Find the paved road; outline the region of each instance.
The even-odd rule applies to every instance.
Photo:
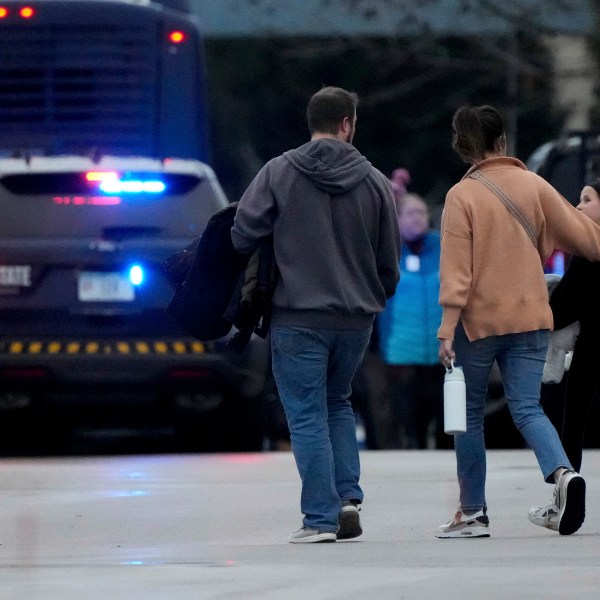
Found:
[[[583,463],[588,482],[588,519],[578,534],[565,537],[531,525],[526,518],[529,505],[548,501],[552,488],[542,482],[532,453],[524,450],[492,451],[488,458],[488,496],[492,538],[468,540],[436,540],[433,535],[436,526],[447,519],[455,509],[457,488],[454,478],[454,457],[451,451],[362,452],[366,498],[362,515],[365,534],[357,540],[319,545],[289,545],[286,536],[300,525],[298,477],[290,453],[222,455],[175,455],[18,459],[0,459],[0,600],[180,600],[255,599],[266,600],[370,600],[431,599],[442,600],[597,599],[600,595],[600,451],[587,451]]]

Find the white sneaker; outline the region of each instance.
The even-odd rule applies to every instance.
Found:
[[[291,543],[313,543],[336,542],[337,537],[335,532],[325,532],[310,528],[302,527],[302,528],[291,534],[287,540]]]
[[[471,515],[465,515],[459,507],[455,514],[454,518],[447,523],[438,528],[435,535],[438,538],[461,538],[490,537],[489,519],[482,509]]]
[[[530,509],[528,517],[532,523],[558,532],[562,535],[569,535],[577,531],[585,520],[585,497],[586,487],[585,480],[577,473],[573,471],[564,471],[555,487],[552,501],[544,506],[535,506]]]
[[[555,490],[552,501],[544,506],[534,506],[530,508],[528,515],[529,520],[536,525],[550,529],[554,531],[558,531],[558,518],[559,510],[556,503],[556,490]]]

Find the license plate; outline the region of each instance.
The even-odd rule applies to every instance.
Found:
[[[135,294],[133,285],[127,276],[120,273],[108,272],[81,272],[78,278],[78,297],[81,302],[88,302],[107,301],[130,302],[135,299]]]
[[[32,283],[31,276],[31,265],[0,265],[0,286],[5,287],[31,287]]]

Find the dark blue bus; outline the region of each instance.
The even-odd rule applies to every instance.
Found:
[[[125,155],[190,158],[209,162],[204,64],[200,31],[187,0],[166,0],[159,2],[147,0],[0,0],[0,156],[77,154],[90,156]]]

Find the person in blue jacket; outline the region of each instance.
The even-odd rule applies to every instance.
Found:
[[[432,434],[435,447],[451,447],[452,440],[443,433],[443,385],[444,369],[439,365],[437,331],[441,322],[442,310],[438,303],[439,287],[440,232],[430,228],[430,217],[427,203],[419,196],[395,188],[398,206],[399,226],[402,242],[400,269],[402,276],[396,290],[379,319],[380,350],[386,369],[392,417],[387,435],[386,447],[411,449],[431,447]]]

